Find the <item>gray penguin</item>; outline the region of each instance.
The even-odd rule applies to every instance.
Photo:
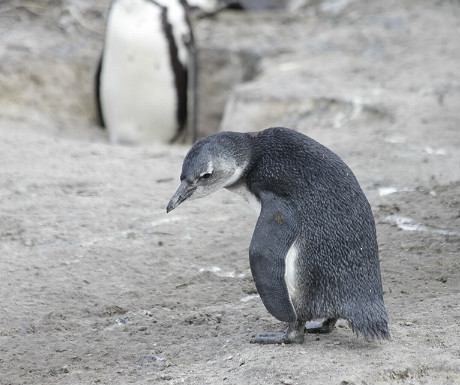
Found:
[[[266,308],[274,317],[288,325],[285,333],[266,333],[252,339],[251,343],[303,343],[306,322],[323,319],[312,328],[319,332],[330,332],[338,318],[345,319],[356,334],[361,333],[368,339],[390,339],[387,313],[384,305],[375,224],[371,208],[352,171],[336,154],[307,136],[288,128],[276,127],[253,133],[222,132],[199,140],[189,151],[184,159],[179,187],[167,206],[167,213],[186,200],[204,197],[223,187],[242,196],[259,215],[249,249],[251,271],[259,294]]]

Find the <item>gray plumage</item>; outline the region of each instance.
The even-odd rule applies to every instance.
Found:
[[[384,306],[375,225],[370,206],[353,173],[338,156],[314,140],[293,130],[277,127],[254,133],[223,132],[200,140],[191,148],[184,161],[181,177],[181,185],[168,204],[168,212],[185,200],[203,197],[223,187],[242,195],[256,208],[260,204],[260,213],[249,249],[251,269],[259,293],[266,308],[274,317],[289,324],[286,334],[268,333],[256,338],[251,342],[266,343],[303,342],[305,322],[321,318],[326,319],[321,330],[329,333],[338,318],[346,319],[354,332],[361,333],[367,338],[389,338],[388,317]]]

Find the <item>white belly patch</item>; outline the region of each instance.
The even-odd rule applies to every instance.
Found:
[[[298,249],[296,240],[294,242],[288,251],[286,255],[285,262],[285,281],[288,291],[291,302],[291,304],[296,296],[297,287],[296,280],[296,263],[298,256]]]

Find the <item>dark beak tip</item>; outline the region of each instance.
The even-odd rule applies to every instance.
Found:
[[[166,213],[168,213],[172,211],[176,206],[177,205],[175,205],[170,201],[167,206],[166,209]]]
[[[173,210],[192,195],[196,188],[197,187],[192,188],[183,182],[171,199],[168,204],[166,210],[167,214]]]

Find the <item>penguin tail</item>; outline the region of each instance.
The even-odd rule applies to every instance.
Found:
[[[362,334],[367,341],[380,340],[391,340],[391,336],[388,327],[388,315],[382,303],[375,303],[357,312],[356,311],[349,317],[345,317],[354,333],[358,335]]]
[[[387,322],[382,321],[373,323],[374,324],[369,324],[365,326],[357,326],[353,321],[348,321],[349,325],[353,332],[358,336],[361,334],[367,341],[382,340],[391,340],[391,336],[389,332]]]

